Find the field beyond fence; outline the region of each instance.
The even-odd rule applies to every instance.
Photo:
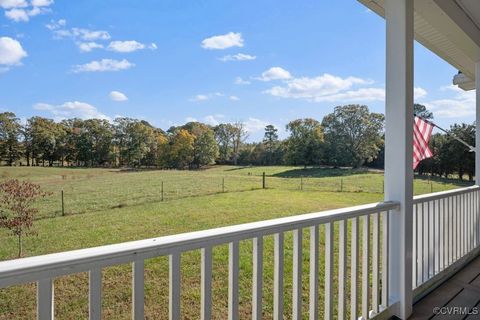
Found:
[[[39,219],[64,215],[71,215],[126,207],[155,202],[166,202],[183,198],[196,197],[222,193],[234,193],[267,189],[315,192],[383,193],[383,172],[363,169],[319,168],[277,167],[244,167],[221,166],[208,169],[195,171],[157,170],[82,169],[50,168],[0,168],[1,179],[13,178],[26,179],[39,184],[47,191],[52,192],[52,196],[41,201]],[[416,194],[441,191],[451,188],[453,184],[443,181],[432,181],[428,179],[417,179],[415,185]],[[465,186],[469,183],[457,181],[454,185]]]

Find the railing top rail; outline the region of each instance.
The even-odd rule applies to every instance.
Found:
[[[413,202],[415,204],[440,199],[452,196],[463,194],[474,191],[479,190],[480,188],[477,184],[473,186],[461,188],[445,191],[420,195],[414,197]]]
[[[94,267],[101,267],[119,264],[166,255],[176,252],[182,252],[261,236],[303,228],[318,224],[322,224],[351,218],[373,213],[397,209],[400,204],[396,202],[382,202],[357,206],[275,219],[237,225],[155,238],[64,252],[0,262],[0,288],[12,285],[36,281],[40,279],[56,277],[63,275],[87,271]]]

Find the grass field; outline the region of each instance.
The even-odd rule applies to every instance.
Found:
[[[141,239],[305,213],[378,201],[382,199],[383,173],[363,170],[333,169],[304,169],[292,167],[232,167],[224,166],[198,171],[124,171],[113,169],[15,168],[0,168],[0,179],[16,178],[29,180],[40,184],[44,189],[52,192],[52,196],[39,203],[40,213],[35,225],[38,235],[25,239],[25,255],[29,256]],[[105,319],[129,319],[131,310],[131,266],[123,265],[105,269],[103,275],[103,314]],[[88,312],[88,278],[85,273],[57,279],[55,285],[56,319],[86,319]],[[149,319],[163,319],[168,317],[168,261],[164,257],[146,261],[146,314]],[[200,307],[200,252],[182,254],[182,314],[185,319],[197,319]],[[33,319],[35,311],[35,284],[0,290],[0,319]],[[223,246],[214,249],[214,313],[216,319],[224,319],[227,311],[227,299],[228,249]],[[241,255],[241,318],[248,318],[250,314],[251,264],[251,242],[245,241],[240,245]],[[265,277],[264,316],[270,319],[272,310],[273,249],[271,237],[265,238]],[[456,188],[465,184],[452,181],[416,179],[414,189],[419,194]],[[285,234],[285,284],[286,316],[290,315],[291,279],[291,234]],[[0,234],[0,260],[16,258],[16,240],[1,229]],[[304,235],[304,276],[308,274],[308,234]],[[65,197],[65,216],[61,216],[60,192],[63,188]],[[305,277],[303,288],[305,301],[308,301],[308,281]],[[266,173],[266,189],[262,189],[262,172]],[[164,188],[164,201],[160,201],[162,181]]]

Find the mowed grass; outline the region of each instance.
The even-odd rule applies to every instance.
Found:
[[[109,244],[243,223],[374,202],[382,200],[383,173],[363,170],[333,169],[306,169],[291,167],[235,167],[223,166],[199,171],[126,171],[110,169],[16,168],[0,168],[0,179],[15,178],[29,180],[40,184],[54,195],[38,203],[41,211],[35,225],[38,235],[25,238],[25,255],[30,256]],[[131,265],[122,265],[103,269],[103,316],[107,319],[129,319],[131,315]],[[55,281],[56,319],[80,319],[88,317],[88,274],[79,274],[60,278]],[[146,314],[149,319],[168,319],[168,262],[166,256],[146,261]],[[186,319],[199,319],[200,301],[200,253],[196,251],[182,254],[182,317]],[[0,290],[0,319],[31,319],[35,317],[35,284],[28,284]],[[227,310],[228,247],[222,246],[214,249],[213,307],[215,319],[226,319]],[[251,255],[251,241],[242,241],[240,245],[241,254],[240,269],[240,310],[242,319],[250,317],[252,260]],[[267,319],[272,316],[273,267],[273,238],[266,236],[264,254],[264,314]],[[287,233],[285,239],[285,316],[291,315],[292,233]],[[430,181],[417,178],[415,185],[415,194],[451,189],[465,185],[452,181]],[[0,260],[11,259],[16,256],[16,241],[3,229],[0,233]],[[304,302],[308,301],[308,231],[304,231],[304,267],[303,292]],[[321,229],[320,264],[320,313],[323,309],[323,229]],[[60,190],[64,189],[66,216],[61,216]],[[262,172],[266,173],[266,189],[262,189]],[[162,180],[164,185],[164,202],[160,201]],[[307,303],[304,303],[304,315],[308,314]]]

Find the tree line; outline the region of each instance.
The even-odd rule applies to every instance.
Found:
[[[103,119],[70,119],[59,121],[36,116],[29,119],[23,125],[13,112],[0,113],[0,159],[7,165],[52,166],[117,167],[147,167],[185,169],[194,169],[215,164],[258,165],[288,165],[309,166],[322,165],[358,167],[364,165],[382,168],[384,149],[384,114],[370,112],[366,105],[347,105],[336,107],[320,121],[308,118],[294,120],[285,125],[288,136],[284,139],[279,139],[278,130],[274,125],[266,125],[262,141],[247,142],[248,133],[243,122],[223,123],[213,126],[199,122],[189,122],[180,126],[173,126],[165,131],[152,125],[147,121],[129,118],[117,118],[111,122]],[[435,158],[423,161],[418,169],[418,173],[445,176],[454,174],[467,175],[472,178],[474,174],[474,155],[448,135],[439,133],[432,136],[430,144]],[[451,132],[474,145],[475,126],[464,124],[451,126]],[[431,120],[434,115],[421,105],[415,103],[415,112]]]

